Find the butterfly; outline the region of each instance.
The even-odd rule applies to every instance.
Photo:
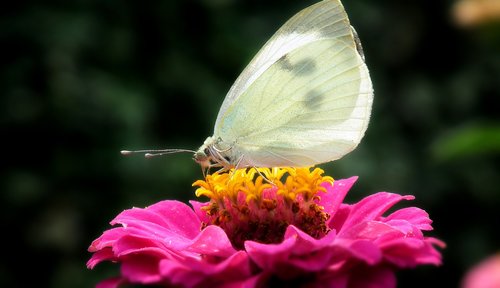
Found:
[[[224,170],[252,167],[297,167],[310,166],[338,159],[353,150],[360,142],[368,126],[373,99],[372,85],[358,36],[350,24],[343,5],[337,0],[325,0],[304,9],[287,21],[266,43],[239,76],[228,92],[218,113],[213,136],[208,137],[197,151],[176,149],[133,151],[147,152],[146,157],[178,152],[194,152],[194,160],[204,168],[220,167]],[[122,151],[123,155],[132,151]]]

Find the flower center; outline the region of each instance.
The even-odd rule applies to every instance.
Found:
[[[254,168],[233,170],[223,173],[214,173],[207,176],[205,180],[199,180],[192,184],[199,187],[196,191],[196,196],[206,196],[211,200],[203,208],[207,215],[207,221],[203,223],[203,228],[209,225],[216,225],[223,228],[236,249],[243,249],[244,241],[251,240],[263,243],[278,243],[282,241],[287,227],[292,224],[315,238],[323,237],[329,231],[325,223],[330,216],[319,203],[320,197],[319,193],[325,193],[327,189],[320,184],[327,182],[333,185],[333,179],[328,176],[322,176],[324,170],[318,169],[284,167],[286,168]]]

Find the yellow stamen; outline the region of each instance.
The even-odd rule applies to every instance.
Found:
[[[195,193],[197,197],[205,196],[217,202],[221,201],[224,197],[232,201],[236,201],[239,192],[245,193],[247,203],[252,200],[260,200],[265,189],[272,188],[273,186],[277,188],[277,194],[289,200],[294,200],[301,193],[306,200],[311,199],[319,192],[326,192],[325,188],[321,186],[321,183],[326,182],[333,184],[333,178],[328,176],[322,176],[324,171],[320,168],[316,168],[312,171],[308,168],[300,168],[286,167],[282,168],[254,168],[234,170],[224,173],[220,173],[216,172],[207,176],[205,180],[198,180],[192,184],[199,187]],[[264,175],[267,179],[265,179],[260,175]]]
[[[236,249],[243,249],[245,240],[252,240],[263,243],[279,243],[283,238],[288,225],[293,225],[315,238],[319,238],[327,234],[329,230],[326,223],[330,216],[319,203],[320,197],[318,193],[327,191],[321,184],[326,182],[333,185],[333,178],[322,175],[324,171],[320,169],[283,167],[285,168],[254,168],[233,170],[223,173],[214,173],[201,180],[194,182],[192,186],[197,186],[196,195],[210,197],[210,202],[201,209],[206,212],[208,219],[202,225],[202,229],[210,225],[216,225],[224,229]]]

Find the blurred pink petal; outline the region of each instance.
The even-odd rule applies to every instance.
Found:
[[[496,254],[482,261],[478,264],[472,267],[466,274],[462,283],[462,288],[496,288],[500,287],[500,254]]]

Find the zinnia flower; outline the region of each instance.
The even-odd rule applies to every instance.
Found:
[[[415,197],[382,192],[371,195],[352,205],[343,203],[344,198],[357,177],[335,181],[318,168],[259,168],[210,174],[205,180],[196,181],[193,185],[198,187],[195,195],[209,197],[209,202],[191,201],[192,208],[178,201],[163,201],[143,209],[135,208],[123,211],[110,223],[116,227],[106,231],[90,245],[89,251],[94,253],[86,265],[90,268],[105,260],[121,263],[121,276],[100,283],[100,287],[116,287],[123,283],[189,287],[267,287],[276,284],[297,287],[396,287],[394,271],[400,268],[411,268],[421,264],[440,265],[441,256],[434,246],[444,247],[444,243],[437,239],[423,236],[422,231],[432,230],[431,221],[425,211],[415,207],[399,209],[383,217],[387,210],[402,200],[411,200]]]

